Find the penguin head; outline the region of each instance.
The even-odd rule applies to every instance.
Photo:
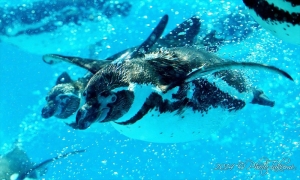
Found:
[[[85,103],[78,111],[76,117],[76,123],[71,125],[73,128],[84,129],[88,128],[92,123],[98,122],[102,123],[116,120],[123,116],[130,108],[133,102],[134,97],[134,93],[128,89],[129,83],[126,81],[128,73],[124,73],[122,69],[117,65],[112,65],[106,68],[102,71],[97,72],[90,80],[82,94],[82,98]]]
[[[76,112],[79,107],[80,103],[80,95],[73,85],[69,83],[65,84],[59,84],[53,87],[46,98],[47,104],[43,107],[42,112],[42,117],[45,118],[49,118],[53,116],[63,119],[67,118]]]
[[[76,82],[71,80],[70,76],[66,73],[64,71],[58,78],[56,82],[56,85],[51,89],[46,97],[47,104],[44,106],[41,113],[43,118],[49,118],[53,116],[63,119],[67,118],[77,111],[79,107],[80,103],[80,92],[79,86],[76,85]]]

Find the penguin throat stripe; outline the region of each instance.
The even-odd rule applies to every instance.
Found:
[[[125,113],[122,117],[117,120],[117,122],[122,122],[126,121],[136,115],[139,110],[141,109],[143,104],[150,95],[151,93],[155,92],[156,88],[152,85],[138,84],[134,83],[130,83],[127,89],[125,90],[129,90],[133,92],[134,94],[134,99],[132,104],[130,108],[127,113]],[[116,91],[121,89],[115,89],[113,90],[114,92]]]

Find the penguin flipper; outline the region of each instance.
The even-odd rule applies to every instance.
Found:
[[[55,54],[47,54],[43,56],[43,61],[48,64],[53,65],[51,64],[56,64],[62,62],[67,62],[71,64],[73,64],[88,70],[89,71],[94,74],[98,71],[105,65],[108,63],[111,63],[111,61],[105,60],[97,60],[82,58],[78,57],[66,56]]]
[[[195,79],[223,70],[239,69],[250,68],[248,69],[266,70],[272,72],[273,72],[282,76],[289,79],[289,80],[294,81],[292,77],[286,72],[276,67],[258,63],[250,62],[240,62],[228,61],[230,62],[225,62],[214,64],[210,66],[205,67],[205,65],[193,71],[186,76],[185,81],[185,82],[189,82]]]
[[[158,40],[157,43],[162,45],[162,47],[168,47],[166,48],[175,47],[181,47],[189,45],[193,45],[194,39],[198,34],[200,30],[201,23],[200,22],[200,18],[197,16],[192,16],[192,17],[186,20],[174,29],[161,39]]]
[[[29,176],[36,171],[41,171],[45,170],[47,165],[59,159],[68,157],[69,155],[73,155],[85,152],[87,150],[76,150],[78,151],[74,151],[60,155],[56,157],[49,159],[46,160],[34,166],[29,170],[23,173],[19,174],[19,177],[18,175],[17,180],[22,180]]]
[[[163,33],[166,26],[168,22],[168,15],[164,15],[157,26],[155,28],[145,41],[138,47],[136,51],[135,50],[131,56],[131,57],[135,57],[137,55],[134,53],[139,53],[141,51],[148,52],[155,43],[156,43]]]
[[[120,53],[118,53],[119,57],[113,61],[115,62],[113,63],[119,63],[126,59],[130,59],[135,58],[142,55],[143,54],[148,52],[159,39],[161,36],[168,22],[168,15],[164,15],[158,24],[152,32],[144,42],[139,46],[135,49],[136,48],[130,48],[129,50],[123,51],[121,52],[123,53],[120,57]],[[116,56],[115,54],[114,56]],[[110,57],[109,59],[111,59]]]

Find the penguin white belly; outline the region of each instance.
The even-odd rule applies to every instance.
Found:
[[[133,91],[135,95],[135,99],[129,112],[115,122],[111,122],[113,127],[122,134],[130,138],[151,142],[160,143],[175,143],[192,141],[208,137],[217,132],[222,128],[228,125],[233,119],[237,119],[238,117],[247,105],[243,108],[236,111],[234,110],[225,109],[219,106],[215,107],[210,106],[206,111],[194,111],[192,107],[186,106],[179,112],[178,110],[172,111],[160,112],[158,108],[151,109],[140,119],[133,123],[127,124],[120,124],[118,123],[126,121],[136,114],[138,110],[142,108],[142,102],[145,102],[147,97],[153,92],[160,94],[164,100],[168,99],[171,103],[177,99],[172,99],[172,95],[178,91],[178,87],[168,91],[167,93],[163,93],[156,87],[149,85],[140,85],[132,84],[129,89]],[[218,81],[214,81],[214,83],[231,94],[237,95],[238,93],[233,93],[233,88],[227,85],[222,79]],[[193,96],[195,89],[194,83],[189,83],[189,89],[186,95],[189,99]],[[250,94],[247,93],[243,95],[243,99],[247,102]]]
[[[286,22],[281,22],[267,21],[263,20],[261,17],[256,14],[254,10],[249,10],[249,12],[254,19],[264,28],[268,30],[275,36],[290,43],[300,45],[300,25],[294,25],[290,23]]]
[[[281,39],[294,44],[300,45],[300,26],[299,19],[300,7],[299,2],[294,1],[278,0],[265,0],[263,1],[243,0],[245,4],[249,9],[249,13],[262,27],[270,31],[272,34]]]
[[[141,119],[135,123],[128,125],[121,125],[114,122],[111,122],[114,128],[122,134],[130,138],[151,142],[160,143],[173,143],[186,142],[196,140],[207,137],[216,132],[223,127],[227,126],[234,118],[240,114],[241,110],[235,112],[226,110],[219,108],[213,108],[209,110],[207,114],[203,114],[203,115],[199,112],[195,112],[190,108],[186,108],[182,114],[177,114],[177,111],[169,113],[169,112],[161,114],[159,111],[154,110],[150,111]]]

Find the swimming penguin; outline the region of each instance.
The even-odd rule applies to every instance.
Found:
[[[85,152],[85,150],[80,150],[67,153],[58,156],[53,158],[48,159],[38,164],[31,162],[30,158],[27,155],[25,151],[18,147],[15,147],[13,150],[6,154],[2,156],[0,156],[0,179],[3,180],[13,180],[34,179],[39,179],[39,177],[45,174],[47,169],[47,167],[46,166],[56,160],[68,157],[69,155],[73,155]]]
[[[252,102],[259,103],[258,98],[264,98],[261,93],[253,93],[251,87],[249,88],[243,78],[232,69],[249,68],[266,70],[277,73],[291,80],[294,80],[287,73],[275,67],[251,62],[235,62],[222,59],[209,52],[190,47],[179,47],[177,48],[171,48],[146,54],[141,58],[137,58],[123,61],[122,64],[111,63],[100,69],[89,81],[82,95],[85,100],[85,104],[78,110],[76,117],[76,121],[72,126],[73,128],[86,129],[96,122],[110,122],[120,133],[132,138],[152,142],[168,143],[185,142],[199,139],[215,131],[228,124],[235,114],[244,109],[247,104]],[[217,78],[221,78],[224,82],[219,85],[213,81]],[[213,74],[210,78],[205,77],[210,74]],[[247,95],[242,98],[241,94]]]
[[[20,48],[32,53],[39,54],[58,52],[70,51],[70,49],[79,49],[83,47],[82,45],[96,42],[103,38],[109,38],[110,34],[107,30],[112,28],[113,23],[109,20],[116,17],[126,17],[130,14],[132,7],[132,3],[128,1],[114,1],[92,0],[78,0],[74,1],[58,0],[44,0],[46,1],[24,2],[18,5],[10,5],[10,3],[0,6],[0,41],[6,42],[15,45]],[[98,32],[98,36],[94,38],[90,38],[92,33],[86,33],[87,31]],[[78,33],[83,38],[78,38]],[[54,46],[58,44],[61,46]],[[30,48],[34,46],[36,48]]]
[[[43,55],[44,62],[50,65],[65,61],[75,64],[88,70],[93,74],[97,72],[107,64],[113,62],[112,60],[119,62],[125,59],[141,56],[144,53],[162,46],[172,47],[170,46],[180,46],[191,45],[200,28],[200,19],[196,16],[191,17],[182,23],[161,39],[160,37],[166,27],[168,20],[168,16],[165,15],[150,35],[140,46],[128,49],[111,56],[104,60],[96,60],[65,56],[54,54]],[[64,73],[59,76],[55,85],[49,92],[46,98],[47,103],[42,110],[42,118],[49,118],[53,116],[62,119],[66,119],[76,112],[79,107],[82,91],[91,77],[91,74],[87,74],[86,76],[75,81],[73,81],[67,73]],[[183,36],[181,32],[186,32]],[[143,53],[139,51],[143,49]]]
[[[87,85],[88,80],[91,76],[91,74],[88,74],[84,77],[78,79],[78,80],[74,81],[71,79],[69,75],[65,72],[64,71],[57,79],[55,86],[49,91],[48,96],[46,96],[47,105],[43,107],[42,112],[42,117],[45,118],[49,118],[53,116],[54,116],[61,119],[65,119],[75,113],[80,105],[82,88],[83,88]]]
[[[300,1],[294,0],[243,0],[244,4],[249,8],[249,11],[253,18],[263,27],[268,30],[274,35],[281,39],[294,44],[300,45]]]
[[[73,128],[84,129],[88,127],[96,121],[101,122],[110,121],[113,126],[120,132],[129,137],[142,140],[154,142],[183,142],[198,139],[224,126],[235,112],[245,106],[245,101],[236,98],[235,93],[221,90],[214,86],[215,83],[203,78],[196,86],[192,84],[192,87],[196,87],[203,92],[192,93],[195,89],[189,92],[188,98],[185,98],[187,90],[179,86],[180,82],[179,77],[174,82],[166,86],[159,86],[156,90],[169,94],[169,97],[175,98],[175,103],[171,105],[166,101],[167,108],[160,108],[160,102],[157,104],[151,104],[148,100],[144,103],[138,102],[139,98],[134,98],[134,93],[132,92],[122,94],[118,97],[113,94],[104,95],[104,98],[100,96],[96,101],[94,98],[93,102],[101,101],[101,113],[97,115],[97,107],[89,112],[83,107],[77,114],[76,122],[70,124]],[[274,106],[274,102],[269,100],[261,91],[247,87],[247,84],[239,72],[235,71],[228,71],[228,69],[244,67],[244,66],[267,69],[285,76],[291,79],[289,75],[276,68],[253,63],[244,63],[224,62],[219,58],[209,53],[189,47],[183,48],[170,48],[166,51],[148,53],[141,57],[123,60],[121,63],[108,63],[97,72],[104,70],[112,66],[118,67],[124,63],[126,64],[132,60],[145,61],[152,60],[158,69],[160,69],[159,73],[166,74],[170,70],[165,67],[170,67],[180,61],[167,61],[173,63],[169,64],[161,61],[163,64],[158,63],[161,58],[169,60],[181,59],[193,62],[200,58],[199,63],[192,63],[193,66],[202,63],[203,67],[199,66],[192,68],[185,68],[185,71],[181,71],[186,77],[185,81],[180,83],[188,83],[189,80],[211,73],[217,76],[239,93],[249,92],[253,95],[250,103],[270,106]],[[57,55],[44,55],[44,62],[61,61],[66,61],[87,69],[93,65],[94,61],[89,63],[87,59]],[[187,112],[180,118],[184,118],[196,113],[204,115],[207,111],[205,118],[201,118],[201,122],[192,120],[186,121],[160,121],[165,123],[156,122],[165,118],[169,119],[170,112],[168,112],[169,108],[173,109],[170,118],[174,115],[177,119],[181,113],[175,108],[186,109],[193,105],[192,113]],[[147,121],[147,113],[154,109],[167,110],[157,113],[159,117],[157,121],[156,115],[152,115],[155,121]],[[131,112],[138,111],[135,118],[130,118],[125,108],[136,109]],[[166,132],[165,129],[169,126],[168,122],[175,126]],[[211,108],[217,113],[221,113],[223,117],[215,116]],[[173,89],[180,88],[180,92],[172,94]],[[154,95],[148,98],[142,97],[143,100],[147,99],[151,99],[157,95]],[[195,129],[192,132],[188,129],[191,125]],[[134,99],[138,99],[132,104],[141,104],[137,106],[131,104]],[[119,71],[115,69],[111,69],[111,73]],[[147,128],[154,129],[149,134]],[[173,69],[173,78],[177,77]],[[134,90],[134,85],[127,89]],[[178,101],[183,97],[186,101]],[[143,106],[142,110],[138,110],[139,106]],[[137,69],[131,72],[141,72]],[[128,116],[121,116],[125,112]],[[84,113],[85,118],[80,118]],[[215,66],[204,66],[211,64]],[[189,104],[189,107],[185,106],[184,104]],[[191,135],[195,133],[199,135]],[[91,72],[95,71],[92,68]],[[142,90],[140,92],[147,92]],[[177,51],[182,53],[176,53]],[[166,78],[161,79],[166,80]]]

